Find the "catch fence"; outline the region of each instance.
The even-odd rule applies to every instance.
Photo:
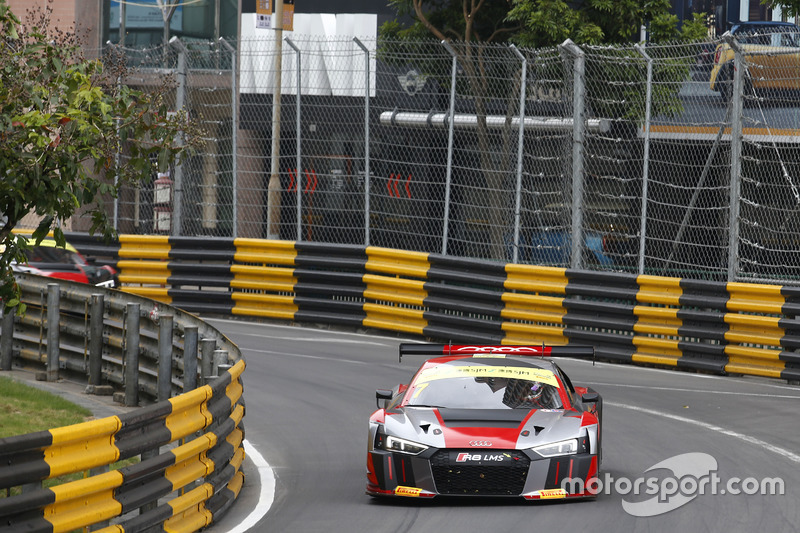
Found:
[[[255,238],[366,245],[508,262],[717,280],[795,283],[800,277],[800,197],[798,151],[800,136],[800,56],[797,48],[767,47],[756,53],[732,39],[696,43],[607,47],[564,45],[532,50],[503,45],[318,38],[292,35],[278,50],[273,39],[207,43],[179,42],[155,50],[124,50],[139,73],[172,72],[176,77],[175,106],[185,106],[207,133],[205,149],[167,175],[155,175],[137,188],[122,189],[114,216],[120,233]],[[713,69],[718,45],[726,65]]]

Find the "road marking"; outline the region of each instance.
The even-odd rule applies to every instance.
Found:
[[[613,383],[607,383],[587,381],[583,381],[580,383],[595,386],[608,386],[626,388],[683,392],[694,392],[708,394],[713,394],[730,395],[772,398],[791,399],[795,399],[800,400],[800,396],[794,395],[779,395],[763,393],[752,393],[728,391],[707,390],[667,387],[661,387],[642,385],[637,385]]]
[[[786,458],[796,463],[800,464],[800,455],[788,450],[751,436],[740,433],[711,424],[668,413],[625,404],[604,401],[603,406],[607,405],[641,412],[649,415],[661,417],[697,426],[731,437],[735,438]]]
[[[275,478],[271,467],[260,453],[245,439],[243,443],[247,457],[251,459],[257,468],[260,482],[260,492],[257,505],[251,513],[241,522],[233,528],[228,531],[228,533],[244,533],[258,523],[268,512],[274,502],[275,492]]]
[[[269,355],[275,355],[320,360],[337,363],[341,362],[354,364],[375,366],[377,364],[371,361],[369,362],[361,361],[337,358],[329,356],[318,356],[286,352],[281,352],[269,350],[247,349],[242,349],[242,352],[250,353],[251,352]]]

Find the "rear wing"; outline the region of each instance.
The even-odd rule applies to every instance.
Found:
[[[536,356],[543,357],[561,357],[594,358],[595,354],[593,346],[583,345],[568,346],[522,345],[461,345],[414,343],[400,343],[399,348],[399,359],[401,363],[403,355],[418,355],[433,356],[456,355],[478,355],[483,354],[506,355]]]

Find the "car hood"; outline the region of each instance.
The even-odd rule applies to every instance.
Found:
[[[505,409],[499,410],[437,408],[409,406],[386,412],[384,427],[387,434],[411,440],[429,446],[440,448],[465,448],[482,447],[500,449],[524,449],[579,436],[582,423],[582,414],[572,410],[555,409],[549,410]]]

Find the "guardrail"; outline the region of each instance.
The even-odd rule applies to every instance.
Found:
[[[0,498],[0,532],[34,531],[59,532],[91,527],[95,531],[127,533],[156,529],[194,531],[215,522],[236,499],[242,486],[244,398],[241,377],[246,365],[238,348],[214,328],[182,310],[138,296],[70,282],[54,283],[49,279],[21,274],[18,278],[27,312],[21,317],[9,312],[3,316],[0,346],[0,370],[10,370],[13,364],[40,369],[42,378],[52,381],[65,374],[86,378],[91,392],[117,385],[125,390],[117,398],[128,406],[144,406],[121,415],[45,431],[0,439],[0,489],[5,489],[5,498]],[[42,481],[78,473],[84,478],[42,489]],[[130,458],[140,459],[118,469],[113,464]]]
[[[69,234],[67,240],[119,268],[124,291],[154,298],[188,311],[367,327],[416,334],[445,342],[503,344],[593,344],[598,358],[619,362],[654,365],[704,372],[757,375],[797,382],[800,375],[800,287],[720,282],[498,263],[481,260],[372,247],[285,241],[120,235],[119,242],[105,246],[82,234]]]

